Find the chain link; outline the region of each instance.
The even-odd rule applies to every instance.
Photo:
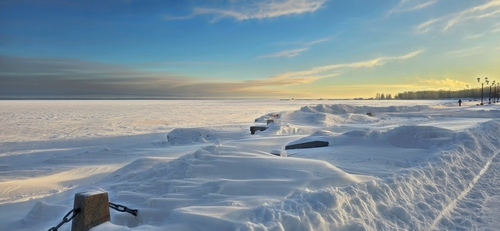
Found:
[[[117,211],[122,212],[126,212],[131,214],[135,216],[137,216],[138,212],[138,210],[134,209],[130,209],[125,206],[118,204],[114,204],[116,203],[109,202],[109,207]]]
[[[80,211],[80,208],[75,208],[77,209],[73,209],[66,214],[58,225],[49,229],[48,231],[58,231],[58,230],[63,224],[68,223],[74,219]],[[122,212],[126,212],[136,216],[138,215],[138,210],[134,209],[129,209],[128,207],[110,202],[109,203],[109,207],[116,210],[117,211]]]
[[[63,224],[68,223],[74,218],[75,218],[78,213],[80,212],[80,208],[75,208],[77,209],[73,209],[70,211],[64,216],[62,221],[56,226],[49,229],[48,231],[58,231],[58,230]]]

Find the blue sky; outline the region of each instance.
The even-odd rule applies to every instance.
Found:
[[[474,88],[479,86],[475,78],[500,79],[500,0],[459,1],[455,0],[390,0],[378,1],[356,0],[191,0],[182,1],[138,0],[81,1],[59,0],[2,0],[0,4],[0,97],[196,97],[224,98],[333,98],[374,97],[376,93],[395,94],[403,91]]]

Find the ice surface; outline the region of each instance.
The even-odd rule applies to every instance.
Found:
[[[108,191],[111,201],[139,210],[139,217],[112,211],[111,221],[96,227],[92,231],[109,230],[429,230],[496,230],[499,224],[500,162],[498,139],[500,135],[500,107],[496,105],[477,106],[470,101],[460,107],[454,101],[380,101],[370,100],[348,101],[281,101],[259,100],[231,101],[182,101],[0,101],[0,118],[2,125],[0,149],[0,230],[46,230],[58,224],[73,205],[74,194],[80,192]],[[313,140],[329,141],[329,146],[320,148],[283,150],[289,144]],[[269,126],[267,130],[251,136],[248,128],[253,125]],[[268,117],[275,119],[275,123],[265,124]],[[59,230],[70,230],[70,225],[66,224]]]

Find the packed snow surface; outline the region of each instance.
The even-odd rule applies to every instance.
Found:
[[[123,230],[177,230],[182,231],[217,230],[496,230],[500,224],[500,162],[498,138],[500,134],[500,106],[495,104],[480,106],[466,100],[460,108],[455,101],[388,101],[362,100],[350,101],[328,100],[293,101],[253,100],[104,101],[0,101],[0,120],[2,124],[0,147],[0,230],[47,230],[57,225],[72,208],[75,193],[107,191],[111,202],[140,210],[137,217],[111,210],[111,221],[94,227],[92,231]],[[285,150],[284,146],[312,141],[327,141],[327,147]],[[268,126],[266,130],[250,135],[249,126]],[[71,224],[64,224],[59,230],[71,230]]]

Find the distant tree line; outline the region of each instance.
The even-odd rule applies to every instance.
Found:
[[[386,95],[383,93],[376,93],[376,95],[375,99],[392,99],[392,95],[390,94],[386,94]]]
[[[399,93],[393,98],[398,99],[402,99],[406,100],[411,99],[438,99],[461,98],[481,98],[481,88],[473,88],[475,89],[452,90],[440,90],[434,91],[430,90],[416,91],[408,91],[401,93]],[[485,86],[483,97],[487,100],[490,96],[490,88]],[[495,87],[491,87],[491,98],[497,98],[498,94],[495,94]],[[377,97],[380,97],[382,100],[383,94],[377,93]]]

